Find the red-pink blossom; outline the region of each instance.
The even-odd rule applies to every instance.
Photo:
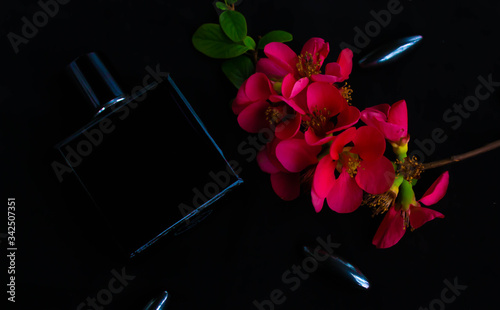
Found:
[[[309,145],[321,145],[333,139],[332,133],[345,129],[357,123],[359,119],[360,113],[358,109],[349,105],[346,100],[340,93],[336,87],[330,84],[321,82],[314,82],[307,88],[307,107],[308,113],[303,118],[308,127],[305,133],[305,139]]]
[[[449,174],[447,170],[438,178],[424,194],[420,200],[416,200],[412,191],[410,193],[414,196],[410,199],[410,203],[406,206],[404,204],[398,203],[391,207],[382,221],[373,239],[372,243],[378,248],[387,248],[396,244],[403,236],[407,228],[417,229],[427,222],[435,218],[442,218],[445,216],[437,211],[420,206],[423,204],[428,206],[436,203],[443,198],[447,190],[449,182]]]
[[[296,137],[284,140],[277,138],[269,143],[258,153],[257,160],[261,170],[270,174],[272,188],[279,197],[287,201],[292,200],[298,197],[300,193],[301,175],[305,170],[313,168],[318,163],[317,154],[321,151],[321,147],[308,145],[303,139],[303,135],[299,133]]]
[[[233,102],[232,107],[234,113],[238,115],[237,121],[241,127],[248,132],[253,133],[257,133],[265,128],[271,127],[278,138],[285,139],[294,136],[299,130],[302,119],[289,105],[284,102],[277,102],[273,103],[268,100],[271,96],[276,95],[271,82],[264,73],[255,73],[248,78],[241,86],[236,97]]]
[[[342,50],[336,62],[328,63],[325,68],[325,74],[321,74],[321,68],[325,59],[329,53],[329,44],[320,38],[310,38],[304,45],[299,56],[289,47],[285,43],[275,42],[267,44],[264,49],[264,52],[268,58],[263,58],[258,61],[257,66],[257,72],[263,72],[272,79],[281,79],[288,74],[293,74],[296,80],[306,78],[312,81],[318,81],[332,83],[341,82],[349,78],[352,68],[352,51],[348,49]]]
[[[318,213],[321,209],[325,199],[332,210],[341,213],[353,212],[359,207],[363,199],[363,191],[372,194],[381,194],[388,190],[394,182],[395,172],[392,163],[383,155],[386,147],[385,140],[381,133],[373,127],[364,126],[357,129],[353,127],[347,129],[334,138],[330,148],[330,154],[323,157],[319,162],[316,168],[313,180],[311,194],[314,207]]]
[[[367,108],[361,112],[361,120],[368,125],[376,128],[382,132],[385,138],[394,143],[405,142],[400,139],[408,140],[408,122],[406,101],[400,100],[391,106],[388,104],[382,104]]]

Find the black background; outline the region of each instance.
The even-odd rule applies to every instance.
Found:
[[[191,36],[202,23],[218,21],[211,1],[72,1],[59,7],[59,12],[15,53],[7,37],[10,32],[21,34],[23,15],[30,19],[41,7],[34,1],[3,1],[0,5],[0,104],[1,195],[6,216],[7,197],[16,197],[17,207],[16,303],[20,309],[74,309],[88,298],[95,298],[113,277],[111,270],[123,270],[135,277],[104,309],[139,309],[158,291],[167,290],[173,295],[171,309],[257,309],[252,302],[269,299],[272,290],[281,289],[287,299],[275,309],[417,309],[434,304],[436,309],[446,280],[468,286],[446,309],[493,309],[498,297],[498,220],[500,216],[498,194],[499,150],[447,167],[451,177],[447,196],[433,207],[446,215],[406,235],[395,247],[379,251],[370,243],[382,217],[371,218],[369,210],[362,208],[351,214],[339,215],[326,208],[316,215],[307,194],[294,202],[283,202],[273,194],[267,175],[259,170],[257,164],[239,151],[237,147],[249,140],[249,135],[239,128],[229,104],[237,91],[226,79],[220,69],[220,63],[197,52],[191,44]],[[53,156],[53,145],[68,134],[70,128],[86,117],[85,103],[67,85],[61,70],[77,56],[97,49],[111,59],[125,85],[139,85],[147,67],[159,64],[163,71],[170,72],[227,156],[241,164],[244,184],[222,201],[213,214],[195,229],[161,244],[148,255],[133,261],[117,261],[97,249],[85,233],[72,222],[71,206],[63,199],[62,188],[50,167]],[[378,32],[353,60],[383,43],[408,35],[421,35],[425,38],[419,49],[393,65],[367,71],[355,66],[349,82],[354,90],[353,103],[359,108],[406,99],[408,106],[412,150],[416,141],[430,139],[435,128],[442,128],[448,138],[427,155],[426,161],[439,159],[483,145],[500,137],[500,103],[497,89],[455,128],[443,118],[445,112],[475,93],[480,76],[500,82],[500,4],[495,1],[446,1],[432,2],[401,0],[402,12],[392,16],[389,24]],[[375,18],[369,12],[386,9],[388,1],[245,1],[238,8],[247,18],[249,34],[255,37],[276,29],[289,30],[295,37],[289,44],[298,53],[306,40],[316,35],[330,42],[331,54],[327,61],[335,61],[342,41],[354,45],[355,27],[362,29]],[[337,252],[359,267],[371,281],[371,290],[363,292],[348,289],[333,278],[318,272],[311,274],[294,292],[281,278],[286,271],[303,262],[299,247],[305,242],[329,236],[340,244]],[[418,197],[445,170],[441,168],[425,172],[416,189]],[[132,206],[142,220],[148,221],[139,206]],[[3,263],[1,273],[7,275],[7,265]],[[2,291],[2,303],[8,295]]]

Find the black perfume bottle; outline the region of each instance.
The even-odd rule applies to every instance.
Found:
[[[65,191],[69,207],[77,208],[79,216],[94,231],[94,237],[105,244],[116,245],[129,257],[134,257],[167,235],[175,235],[195,225],[212,210],[213,203],[242,182],[193,109],[169,74],[153,80],[149,85],[134,88],[131,95],[127,95],[117,83],[99,56],[93,52],[77,59],[69,65],[68,71],[92,105],[94,117],[85,125],[55,146],[61,156],[56,173],[60,182],[67,183]],[[87,199],[80,198],[83,192]]]

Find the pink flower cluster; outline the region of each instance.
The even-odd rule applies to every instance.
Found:
[[[242,84],[233,103],[232,108],[241,127],[252,134],[265,130],[273,132],[272,140],[260,151],[257,158],[259,166],[264,172],[269,173],[273,190],[278,196],[287,201],[297,198],[304,189],[310,191],[312,202],[316,212],[320,212],[326,202],[331,209],[339,213],[353,212],[365,202],[366,195],[373,197],[383,196],[392,191],[397,192],[401,183],[394,164],[385,155],[387,140],[395,147],[407,146],[409,140],[406,103],[402,100],[392,105],[382,104],[360,111],[349,103],[351,89],[338,84],[348,79],[352,69],[352,50],[343,49],[335,62],[326,63],[322,72],[323,64],[329,53],[329,44],[320,38],[311,38],[304,45],[299,55],[283,43],[274,42],[266,45],[264,51],[267,58],[258,59],[255,73]],[[443,214],[427,214],[417,201],[412,200],[411,208],[405,209],[393,202],[384,212],[388,211],[373,243],[379,247],[392,246],[401,238],[405,228],[405,216],[409,218],[412,227],[416,228],[426,221]],[[446,192],[447,180],[445,186],[435,186],[440,192],[432,196],[440,198]],[[366,124],[355,127],[360,119]]]

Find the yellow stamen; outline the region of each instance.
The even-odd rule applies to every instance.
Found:
[[[409,213],[406,211],[401,211],[401,215],[403,218],[403,229],[410,227],[412,232],[415,229],[410,226],[410,224]]]
[[[418,162],[416,156],[410,157],[412,158],[407,157],[402,161],[398,159],[397,158],[395,162],[397,166],[397,175],[401,175],[405,180],[411,183],[413,180],[418,179],[420,178],[420,174],[422,173],[424,169],[422,164]]]
[[[265,114],[266,119],[272,126],[272,124],[276,124],[280,123],[283,118],[283,117],[282,113],[273,107],[271,106],[270,106],[266,109]]]
[[[314,60],[313,55],[309,52],[305,52],[305,53],[298,56],[298,61],[296,65],[297,67],[298,72],[301,77],[306,77],[310,78],[311,76],[315,74],[319,74],[320,72],[321,63],[316,63]],[[316,53],[316,57],[320,54]]]
[[[366,193],[364,195],[362,205],[366,205],[372,209],[372,218],[376,215],[382,214],[388,211],[390,207],[394,206],[397,195],[397,187],[395,190],[391,188],[390,190],[382,194],[377,195]]]
[[[348,174],[349,172],[350,177],[354,177],[357,173],[358,168],[361,163],[361,161],[358,155],[350,152],[351,147],[345,147],[343,151],[339,155],[340,158],[337,165],[337,169],[340,173],[344,167],[345,169],[346,167]]]
[[[330,111],[325,108],[319,110],[315,107],[311,114],[308,114],[310,120],[304,122],[305,127],[309,128],[309,127],[313,129],[316,135],[323,135],[327,132],[334,129],[335,124],[331,120],[332,116]]]
[[[352,102],[352,95],[353,91],[351,87],[346,83],[340,89],[341,95],[345,98],[349,105],[352,105],[351,100]]]
[[[353,177],[357,174],[357,169],[361,162],[358,160],[351,157],[349,157],[346,164],[348,170],[347,170],[350,176]]]

